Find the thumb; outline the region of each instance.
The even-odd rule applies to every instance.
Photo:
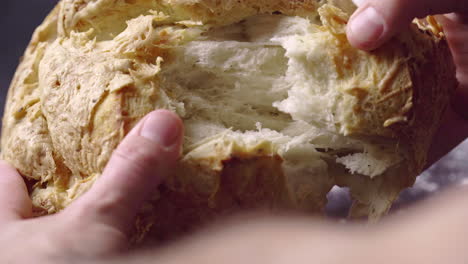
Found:
[[[420,18],[429,15],[442,14],[454,12],[462,12],[468,10],[466,6],[466,1],[456,0],[358,0],[352,0],[359,7],[350,19],[347,29],[348,40],[354,47],[366,50],[371,50],[376,48],[388,40],[401,30],[407,27],[414,18]]]
[[[0,227],[4,222],[27,218],[32,215],[32,206],[25,183],[23,179],[16,169],[4,161],[0,161]]]
[[[67,209],[69,213],[78,213],[81,219],[104,224],[126,233],[132,225],[135,216],[143,203],[156,189],[161,182],[171,171],[175,165],[180,153],[183,130],[182,122],[178,116],[169,111],[161,110],[148,114],[126,137],[114,152],[102,175],[89,191]]]

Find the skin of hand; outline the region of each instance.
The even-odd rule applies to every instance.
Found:
[[[152,113],[141,121],[117,149],[102,176],[88,192],[64,211],[55,215],[30,220],[31,204],[23,182],[17,172],[5,163],[0,164],[0,209],[0,263],[93,263],[97,264],[114,263],[190,263],[194,264],[225,263],[267,263],[271,264],[308,263],[333,264],[337,263],[362,264],[467,263],[468,221],[466,189],[453,190],[403,214],[390,217],[377,225],[340,224],[299,217],[294,218],[246,217],[226,223],[161,249],[149,249],[115,257],[125,246],[126,234],[140,204],[165,176],[178,157],[183,129],[180,119],[165,110]],[[447,37],[457,68],[457,75],[460,85],[452,107],[448,111],[434,145],[432,159],[436,160],[464,139],[468,133],[467,111],[468,61],[468,28],[465,6],[467,1],[453,0],[359,0],[358,9],[351,19],[348,28],[348,37],[353,46],[368,50],[376,48],[409,24],[413,17],[454,12],[449,15],[440,16],[439,21],[444,24]],[[364,21],[360,16],[368,16]]]
[[[113,154],[102,175],[90,190],[63,211],[54,215],[30,219],[32,207],[25,184],[18,172],[5,162],[0,162],[0,263],[83,263],[115,254],[127,248],[127,237],[137,212],[142,203],[166,176],[175,165],[180,153],[183,130],[182,121],[174,114],[168,111],[155,111],[146,116],[127,136]]]
[[[468,134],[468,20],[468,2],[463,0],[352,0],[359,7],[350,19],[347,29],[348,40],[354,47],[365,50],[374,50],[407,27],[414,18],[422,18],[428,15],[437,15],[436,19],[443,26],[445,35],[451,51],[457,71],[457,78],[459,82],[459,86],[453,98],[451,107],[447,110],[439,131],[434,139],[428,162],[431,165],[467,138]]]
[[[462,188],[449,191],[439,197],[433,198],[401,215],[395,215],[374,226],[351,224],[345,225],[302,218],[290,219],[255,219],[245,218],[202,233],[179,244],[160,251],[151,250],[139,252],[127,258],[114,259],[112,263],[219,263],[267,263],[272,264],[307,263],[334,264],[342,263],[359,264],[379,263],[383,264],[446,263],[468,263],[468,257],[468,229],[466,225],[468,218],[466,207],[468,203],[467,188]],[[377,48],[411,23],[414,18],[428,15],[445,14],[437,16],[438,21],[442,24],[456,65],[459,85],[451,106],[447,111],[440,129],[435,137],[428,162],[433,163],[465,139],[468,133],[468,1],[457,0],[354,0],[358,7],[347,26],[347,33],[350,43],[357,48],[371,51]]]
[[[340,224],[320,221],[304,217],[288,218],[255,217],[251,218],[240,218],[233,222],[229,222],[160,250],[150,249],[134,252],[130,255],[97,261],[96,264],[142,264],[153,263],[176,264],[181,263],[202,264],[219,263],[228,264],[251,263],[286,264],[307,264],[311,263],[326,264],[413,264],[417,263],[432,264],[460,264],[468,262],[468,252],[466,248],[468,241],[468,231],[466,224],[468,217],[466,206],[468,199],[466,194],[468,190],[466,188],[453,190],[426,201],[423,205],[396,216],[390,217],[377,225]]]

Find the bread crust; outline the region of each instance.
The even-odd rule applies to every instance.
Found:
[[[220,216],[242,209],[265,207],[272,209],[294,209],[312,213],[322,213],[326,203],[326,195],[335,184],[350,188],[354,204],[350,214],[356,217],[365,215],[375,219],[386,213],[402,189],[411,186],[425,165],[429,146],[445,109],[456,86],[455,71],[449,49],[441,31],[414,26],[374,52],[358,51],[350,46],[345,37],[345,27],[353,8],[347,2],[340,8],[324,1],[277,0],[271,1],[160,0],[110,1],[62,0],[35,32],[10,86],[3,120],[2,143],[2,158],[14,165],[25,178],[32,181],[31,196],[38,213],[57,213],[90,188],[101,173],[113,150],[133,126],[146,114],[154,109],[163,108],[174,110],[182,116],[187,126],[192,121],[190,113],[185,113],[175,101],[177,94],[163,73],[176,59],[173,49],[186,45],[211,30],[231,25],[261,14],[279,14],[295,16],[322,23],[313,30],[325,36],[334,76],[333,87],[338,95],[335,104],[340,117],[328,131],[328,136],[369,144],[375,140],[390,146],[392,163],[377,178],[361,170],[353,173],[348,160],[338,165],[337,160],[346,154],[321,153],[320,143],[314,143],[313,151],[301,152],[300,157],[308,157],[317,164],[300,167],[298,158],[284,150],[287,144],[282,142],[293,137],[263,132],[242,137],[230,130],[192,142],[194,135],[188,135],[183,156],[176,171],[143,209],[137,221],[135,242],[149,232],[162,241],[193,229]],[[294,121],[307,122],[292,113]],[[141,38],[138,32],[147,34]]]

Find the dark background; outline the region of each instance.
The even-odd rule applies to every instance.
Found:
[[[32,35],[33,31],[42,21],[48,13],[57,2],[56,0],[2,0],[0,11],[0,93],[1,116],[3,112],[4,101],[9,84],[17,66],[19,59],[22,55]]]
[[[56,0],[1,0],[3,5],[0,11],[0,92],[0,114],[3,115],[3,108],[6,94],[9,84],[17,66],[19,59],[22,55],[29,41],[34,30],[42,21],[49,12],[58,1]],[[468,162],[466,162],[468,155],[468,140],[465,143],[427,171],[417,180],[416,187],[405,191],[402,195],[400,200],[395,207],[399,208],[409,202],[423,198],[432,193],[454,184],[463,184],[468,183],[467,179],[468,171]],[[334,189],[333,193],[329,197],[331,202],[329,208],[332,214],[339,216],[344,214],[348,206],[346,190]]]

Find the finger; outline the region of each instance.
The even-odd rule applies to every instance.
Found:
[[[398,32],[407,27],[414,18],[419,17],[424,17],[428,15],[442,14],[454,12],[462,12],[468,10],[466,1],[454,0],[444,0],[446,1],[435,0],[353,0],[359,7],[353,15],[348,23],[347,32],[348,40],[354,47],[366,50],[371,50],[376,48],[392,37]]]
[[[90,221],[102,223],[118,229],[124,232],[128,231],[141,205],[156,189],[161,182],[173,169],[179,156],[183,132],[182,121],[174,113],[164,110],[152,112],[148,115],[131,131],[114,152],[101,177],[89,191],[68,209],[72,214],[74,211],[82,213],[80,217]]]
[[[0,161],[0,222],[22,219],[30,217],[32,214],[32,204],[28,194],[27,188],[24,181],[18,172],[14,168],[4,161]]]

